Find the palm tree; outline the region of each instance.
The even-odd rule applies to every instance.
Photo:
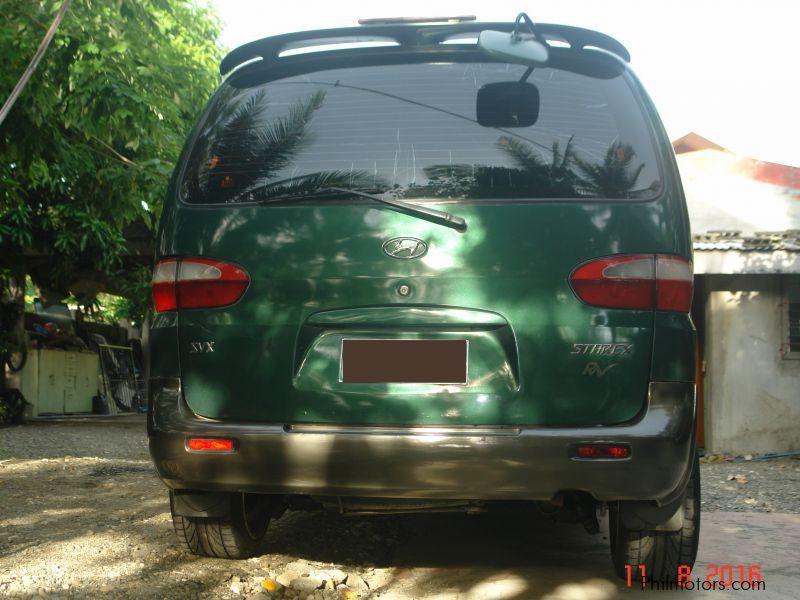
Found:
[[[632,170],[632,163],[635,156],[635,150],[630,145],[615,141],[609,146],[601,163],[591,163],[576,157],[575,164],[581,175],[579,181],[580,190],[583,195],[608,198],[626,198],[634,188],[639,177],[645,165],[642,163]]]
[[[326,93],[320,91],[315,92],[306,99],[298,101],[290,107],[288,114],[270,121],[263,117],[270,106],[264,90],[259,90],[234,111],[211,138],[205,154],[207,159],[198,170],[198,185],[217,202],[228,202],[257,199],[252,195],[291,162],[294,155],[312,139],[306,128],[315,111],[322,107]]]
[[[272,181],[314,137],[307,128],[315,112],[323,106],[326,95],[324,91],[318,91],[294,103],[285,116],[269,119],[265,116],[270,104],[263,89],[253,94],[225,119],[220,108],[230,106],[231,99],[223,100],[215,105],[215,111],[208,118],[210,126],[193,152],[188,172],[195,175],[185,183],[185,194],[189,200],[224,203],[262,200],[276,195],[297,194],[328,186],[346,187],[363,186],[367,176],[362,171],[323,171],[277,181]]]
[[[518,168],[519,185],[533,191],[539,197],[571,197],[577,195],[575,186],[577,179],[572,167],[576,159],[573,147],[573,137],[569,138],[562,154],[558,140],[552,143],[552,157],[549,164],[542,160],[540,153],[530,144],[509,136],[501,136],[496,143],[498,148],[508,154]]]

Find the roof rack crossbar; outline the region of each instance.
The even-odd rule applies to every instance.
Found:
[[[399,45],[393,48],[434,47],[457,34],[476,33],[487,29],[512,32],[515,23],[497,22],[463,22],[454,24],[434,25],[372,25],[298,32],[273,36],[248,43],[231,51],[220,64],[220,74],[225,76],[244,63],[260,59],[264,62],[278,61],[280,53],[289,45],[293,48],[301,47],[305,40],[309,46],[319,45],[320,41],[333,38],[340,42],[352,38],[352,42],[361,41],[370,36],[394,40]],[[627,49],[615,39],[605,34],[586,29],[562,25],[537,23],[537,32],[546,39],[566,41],[572,49],[597,48],[613,53],[626,62],[630,62],[630,55]]]

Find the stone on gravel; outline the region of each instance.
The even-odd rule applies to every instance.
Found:
[[[366,575],[366,580],[369,586],[370,590],[381,588],[391,583],[393,575],[390,569],[376,569]]]
[[[292,589],[302,592],[311,592],[323,586],[325,582],[321,577],[299,577],[292,580],[289,586]]]
[[[310,571],[309,576],[314,577],[318,577],[327,582],[329,581],[333,583],[333,587],[343,582],[347,578],[347,574],[343,571],[339,569],[320,569]]]
[[[290,587],[291,582],[295,579],[308,575],[313,568],[305,561],[301,560],[297,560],[287,564],[281,574],[276,578],[277,582],[286,587]]]
[[[349,588],[359,594],[364,594],[370,592],[370,587],[364,579],[359,576],[355,574],[350,574],[347,578],[346,583]]]

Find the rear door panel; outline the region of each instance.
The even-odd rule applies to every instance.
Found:
[[[238,303],[225,308],[184,310],[178,316],[180,363],[186,400],[192,409],[205,417],[283,423],[307,422],[400,425],[535,425],[568,426],[620,423],[637,416],[645,400],[652,356],[654,312],[604,309],[583,305],[571,291],[568,279],[572,269],[586,260],[611,254],[678,252],[681,235],[663,215],[670,198],[647,202],[500,202],[428,204],[466,218],[469,229],[463,234],[359,200],[274,207],[179,208],[166,218],[182,224],[161,250],[162,255],[204,256],[237,262],[250,273],[251,285]],[[345,384],[339,380],[341,338],[348,337],[380,339],[469,339],[468,384]],[[397,260],[383,253],[383,243],[398,236],[419,238],[428,244],[428,254],[413,260]],[[193,343],[213,341],[213,352],[192,353]],[[410,289],[405,297],[397,292],[402,284]]]

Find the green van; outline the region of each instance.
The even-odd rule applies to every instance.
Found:
[[[152,286],[155,310],[149,336],[149,445],[158,473],[168,487],[175,530],[188,551],[203,555],[240,559],[258,551],[269,521],[287,510],[325,508],[352,514],[460,510],[479,513],[508,500],[599,531],[598,518],[608,509],[612,558],[618,574],[670,578],[695,560],[699,531],[699,477],[695,446],[694,328],[689,315],[693,280],[689,220],[673,152],[653,104],[630,69],[626,47],[602,33],[562,25],[534,24],[523,14],[510,23],[374,21],[356,27],[293,33],[252,42],[231,52],[220,65],[224,80],[192,132],[173,175],[161,221]]]

